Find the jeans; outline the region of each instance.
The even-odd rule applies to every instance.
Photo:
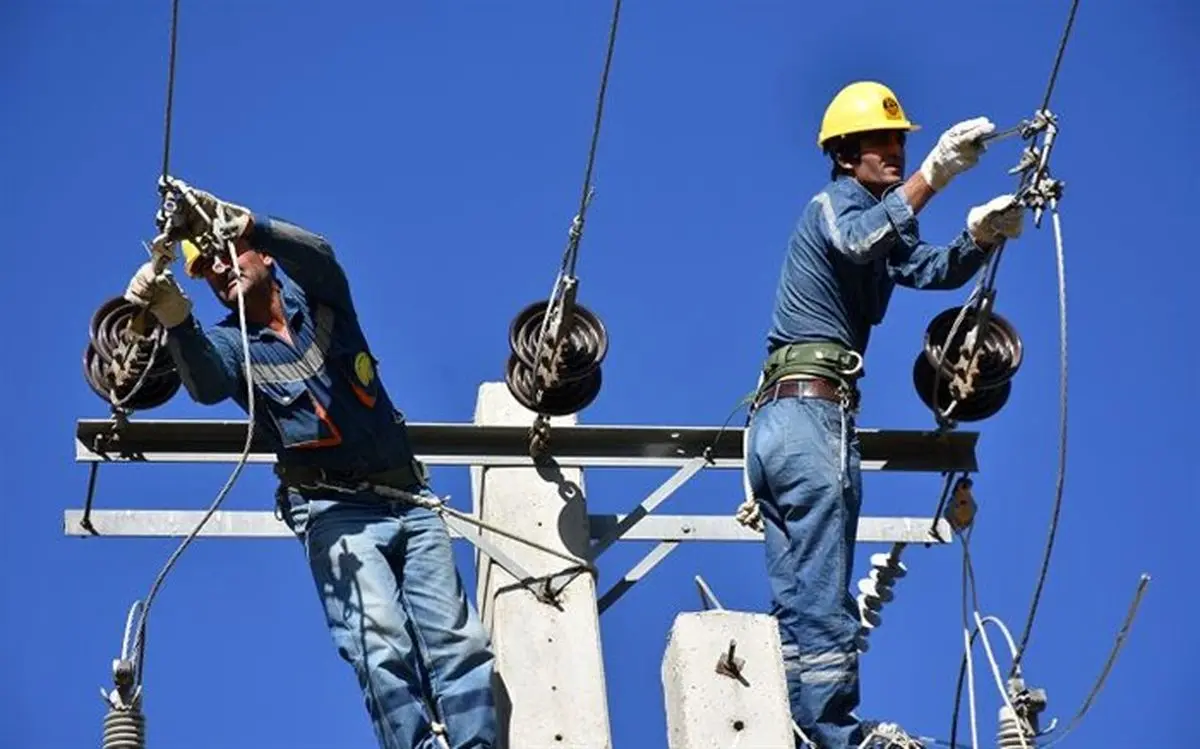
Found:
[[[856,638],[860,628],[859,609],[849,590],[861,503],[860,451],[851,412],[843,414],[839,404],[815,398],[786,397],[765,403],[754,412],[749,429],[746,462],[747,479],[761,511],[765,533],[765,553],[772,598],[772,614],[779,623],[792,718],[821,749],[847,749],[862,743],[862,727],[853,712],[860,700]]]
[[[497,722],[492,687],[493,657],[488,636],[467,596],[453,560],[450,537],[442,519],[431,510],[383,498],[369,492],[307,499],[292,491],[281,504],[284,520],[301,541],[325,611],[327,625],[340,656],[354,668],[381,749],[442,749],[433,724],[444,725],[444,739],[452,749],[491,749],[497,741]]]

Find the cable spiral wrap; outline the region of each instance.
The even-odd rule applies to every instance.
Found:
[[[1023,357],[1023,346],[1020,336],[1011,324],[993,310],[987,315],[987,324],[976,343],[977,354],[976,361],[977,371],[973,378],[966,378],[971,386],[970,394],[958,400],[950,417],[963,422],[979,421],[995,415],[1008,401],[1011,391],[1011,380],[1021,365]],[[928,325],[924,336],[923,349],[914,362],[913,383],[922,402],[933,411],[943,410],[955,401],[954,383],[963,381],[955,366],[966,366],[968,362],[961,360],[960,348],[969,332],[975,328],[979,310],[973,307],[965,312],[952,341],[947,346],[947,340],[961,311],[959,307],[951,307],[938,314]],[[947,351],[939,379],[935,367],[943,351]],[[934,380],[938,380],[936,399],[934,393]]]
[[[122,709],[111,706],[104,716],[102,749],[145,749],[145,716],[138,708]]]
[[[549,305],[543,300],[528,306],[516,316],[510,326],[509,339],[511,353],[506,366],[505,381],[510,392],[519,403],[532,411],[551,416],[563,416],[576,413],[591,404],[600,392],[602,381],[601,365],[607,353],[608,339],[606,328],[597,316],[581,305],[573,303],[570,327],[562,333],[561,355],[556,370],[551,378],[551,383],[538,398],[538,384],[535,373],[542,325]],[[553,352],[543,351],[543,360],[549,360]]]
[[[89,332],[89,343],[83,355],[84,376],[91,389],[101,398],[115,407],[133,410],[144,410],[157,407],[169,401],[181,387],[181,379],[166,349],[166,330],[148,313],[145,318],[148,329],[145,336],[140,336],[131,329],[130,324],[143,309],[120,297],[114,297],[100,306],[91,318]],[[119,377],[114,370],[122,372]]]

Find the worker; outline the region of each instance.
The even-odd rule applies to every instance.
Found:
[[[860,702],[857,638],[861,629],[859,608],[849,591],[861,499],[860,451],[855,429],[860,380],[871,327],[882,323],[895,285],[918,289],[957,289],[977,272],[1001,238],[1020,236],[1023,212],[1013,195],[1003,195],[968,211],[964,229],[945,246],[922,240],[916,215],[957,176],[977,163],[983,149],[979,139],[995,129],[987,118],[968,119],[946,130],[913,174],[905,179],[906,134],[917,130],[888,86],[868,81],[847,85],[828,103],[817,140],[832,162],[831,180],[808,202],[792,232],[784,260],[767,341],[768,353],[750,409],[745,470],[748,489],[762,517],[773,614],[779,622],[791,711],[796,724],[822,749],[912,746],[914,741],[896,724],[861,721],[853,712]]]
[[[236,268],[228,253],[204,254],[192,240],[207,228],[197,212],[185,209],[182,248],[186,275],[204,280],[230,314],[206,330],[193,313],[193,304],[168,269],[158,274],[148,261],[132,277],[124,298],[148,308],[166,330],[166,346],[192,399],[208,406],[231,398],[244,410],[248,408],[237,294],[243,294],[255,399],[255,432],[276,455],[277,510],[302,544],[338,654],[353,667],[381,749],[487,749],[496,745],[497,727],[492,681],[494,659],[489,638],[455,568],[450,537],[441,516],[428,508],[382,496],[372,487],[390,487],[433,499],[425,469],[412,452],[403,415],[393,404],[377,372],[377,361],[365,338],[344,271],[327,240],[287,221],[256,213],[192,188],[206,215],[225,214],[236,253]]]

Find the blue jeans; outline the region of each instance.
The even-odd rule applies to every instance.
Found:
[[[860,627],[858,606],[849,589],[861,502],[860,450],[851,413],[846,412],[844,426],[840,405],[821,399],[788,397],[768,402],[754,412],[749,429],[746,462],[747,478],[761,511],[765,532],[766,561],[772,597],[772,614],[779,622],[792,718],[821,749],[849,749],[863,740],[859,719],[852,714],[860,700],[856,638]]]
[[[340,656],[354,668],[381,749],[433,749],[441,747],[434,734],[433,722],[444,724],[446,740],[452,749],[490,749],[496,744],[497,724],[492,687],[493,658],[487,633],[467,596],[454,563],[450,537],[442,519],[431,510],[385,499],[369,492],[307,499],[293,491],[282,504],[283,518],[302,543],[325,611],[327,624]]]

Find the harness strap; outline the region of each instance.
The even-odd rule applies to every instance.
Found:
[[[855,382],[863,376],[863,357],[859,353],[834,342],[821,341],[789,344],[780,347],[770,353],[764,362],[761,381],[755,395],[755,400],[782,378],[800,375],[831,380],[847,391],[854,390]]]
[[[350,471],[342,471],[311,466],[275,463],[274,470],[282,485],[300,489],[339,486],[355,490],[364,485],[381,486],[403,490],[429,487],[429,476],[427,467],[420,461],[413,457],[409,466],[400,466],[374,473],[361,473]]]

